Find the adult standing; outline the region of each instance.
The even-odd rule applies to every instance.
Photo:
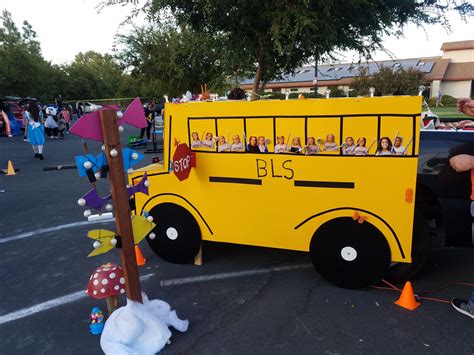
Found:
[[[154,126],[156,110],[156,106],[154,100],[151,100],[148,104],[145,110],[145,115],[147,119],[147,127],[141,129],[140,138],[141,139],[143,139],[146,129],[146,135],[148,140],[150,140],[150,133],[152,126]]]
[[[460,154],[450,158],[450,162],[452,168],[459,173],[466,172],[470,170],[471,174],[471,183],[472,189],[470,199],[471,197],[471,216],[474,217],[474,154]],[[474,291],[469,300],[464,300],[457,298],[452,299],[452,306],[459,312],[469,317],[474,319]],[[474,118],[474,100],[470,99],[462,99],[457,101],[457,107],[458,111]]]
[[[31,145],[33,150],[35,154],[34,158],[37,158],[44,161],[43,153],[43,149],[45,141],[44,132],[44,127],[41,121],[38,107],[34,102],[30,102],[27,113],[28,121],[28,140]]]

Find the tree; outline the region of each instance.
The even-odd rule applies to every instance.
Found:
[[[193,31],[185,27],[179,28],[171,24],[160,26],[150,26],[136,27],[128,34],[119,36],[119,44],[118,57],[123,67],[130,72],[132,77],[139,82],[140,88],[148,96],[153,96],[167,94],[173,96],[178,96],[187,91],[199,92],[201,85],[205,83],[216,91],[226,87],[226,72],[220,49],[223,44],[223,38],[217,35],[211,36],[205,33]]]
[[[222,58],[233,65],[234,75],[255,75],[253,91],[257,92],[268,81],[293,72],[302,65],[312,59],[332,54],[335,50],[355,50],[369,58],[371,52],[381,47],[382,36],[388,34],[401,35],[403,26],[411,21],[419,25],[426,23],[438,23],[447,24],[445,13],[450,10],[456,10],[463,15],[472,15],[474,6],[468,2],[442,0],[420,1],[416,0],[374,1],[349,0],[336,2],[311,0],[299,1],[283,0],[279,1],[267,0],[254,1],[246,0],[151,0],[146,3],[144,10],[159,23],[167,13],[171,13],[178,24],[211,35],[219,35],[225,38],[221,51]]]
[[[371,76],[369,76],[365,67],[361,67],[359,71],[359,75],[354,81],[351,86],[356,96],[364,96],[369,94],[369,88],[372,87],[375,89],[375,95],[414,95],[418,93],[419,86],[425,83],[424,74],[418,70],[411,68],[407,70],[401,68],[394,71],[392,69],[385,67],[381,67],[377,73]]]

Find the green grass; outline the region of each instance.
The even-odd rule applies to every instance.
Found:
[[[445,106],[443,107],[439,106],[438,108],[434,107],[430,107],[431,111],[437,115],[442,119],[445,120],[455,120],[474,119],[457,111],[455,106],[449,107]]]

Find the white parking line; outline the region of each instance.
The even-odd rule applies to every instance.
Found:
[[[75,222],[56,226],[47,228],[39,229],[27,232],[22,233],[17,235],[1,239],[0,240],[0,244],[18,240],[33,236],[35,236],[55,231],[87,225],[110,222],[115,220],[113,218],[108,220],[89,221]]]
[[[198,276],[166,280],[160,281],[160,286],[163,287],[181,285],[193,283],[205,282],[250,276],[256,275],[267,274],[274,272],[292,271],[295,270],[312,267],[312,264],[299,264],[295,265],[267,268],[265,269],[255,269],[251,270],[216,274]],[[0,317],[0,325],[12,321],[33,315],[50,309],[56,307],[79,300],[87,296],[84,291],[79,291],[48,301],[4,315]],[[156,272],[139,277],[141,281],[145,281],[156,275]]]

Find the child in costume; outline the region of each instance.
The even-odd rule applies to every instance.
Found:
[[[226,142],[225,137],[221,135],[221,136],[218,137],[218,152],[220,152],[229,151],[230,147],[228,143]]]
[[[58,131],[58,126],[54,118],[53,117],[52,113],[48,108],[46,111],[46,120],[44,124],[44,128],[47,135],[52,139],[57,139]]]
[[[365,137],[361,137],[358,141],[355,148],[353,150],[353,154],[357,156],[363,156],[367,155],[368,151],[368,150],[366,147],[366,139]]]
[[[64,119],[65,125],[66,134],[69,134],[69,127],[71,116],[69,111],[66,106],[62,110],[59,115]]]
[[[407,155],[406,149],[405,147],[401,145],[404,138],[396,136],[394,142],[392,149],[392,152],[396,155]]]
[[[392,143],[389,137],[382,137],[379,142],[375,156],[381,156],[392,155]]]
[[[250,136],[249,140],[249,144],[247,146],[247,152],[254,153],[260,153],[260,150],[258,146],[257,137],[255,136]]]
[[[329,151],[333,152],[338,150],[338,147],[335,141],[335,139],[334,134],[328,134],[326,138],[326,141],[323,146],[324,147],[323,150],[325,151]]]
[[[242,151],[243,149],[243,145],[240,139],[240,136],[238,135],[234,135],[232,138],[232,143],[230,147],[230,151]]]
[[[307,144],[305,148],[305,155],[312,155],[316,154],[320,152],[319,146],[315,144],[315,138],[313,137],[308,137],[307,142]]]
[[[192,137],[191,148],[197,148],[201,147],[202,143],[197,132],[192,132]]]
[[[214,142],[212,133],[208,133],[207,132],[206,137],[202,142],[202,146],[208,148],[212,149],[214,146]]]
[[[285,145],[285,140],[284,136],[278,136],[277,139],[277,144],[275,145],[274,152],[277,153],[282,153],[287,152],[288,148],[286,144]]]
[[[343,155],[354,155],[354,150],[356,147],[354,143],[354,139],[351,137],[347,137],[345,141],[345,145],[343,149]]]
[[[289,151],[293,153],[300,154],[302,150],[301,144],[300,137],[295,137],[292,139],[292,143],[290,147]]]
[[[35,154],[34,158],[42,160],[44,159],[43,154],[43,148],[45,141],[44,132],[44,128],[40,120],[38,107],[34,103],[30,103],[27,113],[28,120],[28,124],[27,137],[29,142],[32,146],[32,148]]]
[[[266,145],[267,141],[264,136],[259,136],[258,139],[258,145],[260,152],[268,152],[268,149]]]
[[[66,124],[65,120],[61,114],[59,115],[58,116],[58,123],[57,121],[58,129],[58,135],[60,139],[64,139],[64,132],[66,128]]]

